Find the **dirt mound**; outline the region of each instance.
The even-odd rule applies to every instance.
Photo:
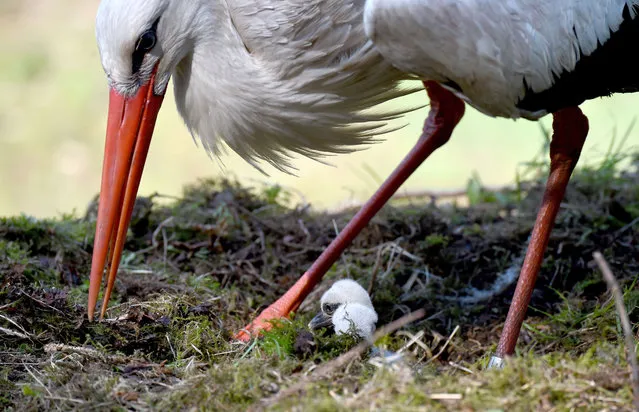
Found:
[[[497,341],[543,188],[537,180],[495,193],[471,185],[469,207],[405,201],[386,207],[356,240],[294,317],[261,340],[245,345],[232,342],[231,336],[299,277],[354,213],[350,210],[335,214],[315,213],[305,206],[287,207],[287,192],[271,187],[259,193],[230,182],[203,181],[185,189],[183,197],[168,204],[160,195],[138,199],[107,321],[95,323],[86,322],[86,303],[96,207],[91,205],[85,217],[36,220],[25,216],[0,220],[0,405],[12,409],[120,409],[179,408],[241,409],[249,405],[264,407],[260,402],[354,344],[354,340],[319,334],[308,350],[296,351],[296,340],[317,307],[317,297],[337,278],[351,277],[370,289],[382,325],[418,308],[426,308],[427,317],[382,340],[389,350],[402,350],[407,359],[399,366],[385,368],[363,359],[335,372],[332,381],[316,382],[306,388],[305,406],[340,405],[357,409],[386,405],[431,405],[444,409],[517,406],[528,399],[537,407],[624,409],[630,397],[614,309],[605,284],[592,261],[592,252],[602,251],[625,290],[631,321],[637,324],[639,296],[635,285],[639,271],[639,177],[636,166],[618,174],[612,165],[581,169],[573,178],[549,245],[518,350],[525,355],[501,372],[480,371]],[[298,400],[285,399],[276,408],[291,408]]]

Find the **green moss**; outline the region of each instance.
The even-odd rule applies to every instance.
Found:
[[[428,247],[442,246],[446,246],[450,240],[447,236],[444,236],[440,234],[435,233],[435,234],[428,235],[425,239],[426,245]]]
[[[82,220],[72,216],[43,220],[21,217],[0,219],[0,326],[17,334],[0,338],[0,407],[28,409],[71,409],[244,410],[248,408],[338,410],[450,410],[611,409],[631,398],[616,311],[603,281],[590,263],[592,250],[603,250],[622,285],[631,321],[637,323],[639,257],[632,222],[639,207],[636,173],[621,174],[605,169],[605,175],[597,177],[596,170],[576,174],[566,202],[575,206],[561,212],[541,273],[516,356],[502,372],[483,370],[495,346],[511,298],[507,291],[471,307],[458,304],[450,297],[467,294],[467,286],[485,290],[522,253],[538,203],[539,189],[525,184],[503,201],[479,188],[480,205],[466,209],[415,205],[385,208],[326,275],[325,285],[348,275],[366,286],[373,280],[373,301],[382,325],[413,309],[426,308],[427,318],[375,342],[380,348],[403,353],[403,361],[381,368],[369,350],[360,358],[335,368],[327,378],[314,379],[314,370],[356,346],[358,339],[318,330],[305,351],[296,351],[296,343],[319,305],[314,302],[258,339],[243,345],[232,337],[299,277],[335,235],[333,222],[342,228],[351,214],[327,215],[286,208],[286,194],[277,187],[253,192],[230,182],[206,180],[185,188],[184,197],[166,205],[151,197],[138,199],[110,309],[104,322],[87,323],[85,309],[95,214],[90,210]],[[285,392],[303,382],[302,392]],[[459,399],[441,400],[442,394],[458,395]],[[508,212],[517,203],[517,214]],[[461,329],[450,339],[457,324]]]

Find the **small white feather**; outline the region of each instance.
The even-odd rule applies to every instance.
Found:
[[[376,311],[371,307],[356,303],[349,303],[339,306],[333,315],[333,322],[335,333],[339,335],[344,334],[353,333],[362,338],[370,341],[375,331],[378,318]]]

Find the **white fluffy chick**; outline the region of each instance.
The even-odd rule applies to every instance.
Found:
[[[364,288],[354,281],[350,279],[345,279],[335,282],[329,290],[324,293],[321,299],[321,311],[313,318],[309,324],[310,329],[317,329],[323,327],[333,326],[335,333],[339,335],[351,332],[362,338],[370,341],[375,330],[377,320],[378,316],[372,304],[370,297]]]

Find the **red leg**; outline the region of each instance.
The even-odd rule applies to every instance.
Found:
[[[430,112],[424,126],[423,133],[412,150],[377,191],[352,219],[302,277],[279,299],[263,311],[255,320],[236,335],[238,339],[246,341],[263,330],[269,330],[271,326],[270,320],[285,317],[298,308],[302,302],[355,237],[368,223],[371,219],[386,203],[395,192],[429,155],[448,141],[454,128],[462,118],[465,108],[464,103],[453,94],[434,82],[424,82],[430,101]]]
[[[559,111],[554,114],[553,129],[553,136],[550,148],[551,165],[550,172],[541,206],[531,236],[530,241],[517,285],[496,353],[496,358],[491,359],[491,366],[500,366],[504,357],[512,355],[514,351],[542,262],[544,253],[562,200],[572,172],[577,163],[588,132],[588,121],[579,108],[573,107]]]

